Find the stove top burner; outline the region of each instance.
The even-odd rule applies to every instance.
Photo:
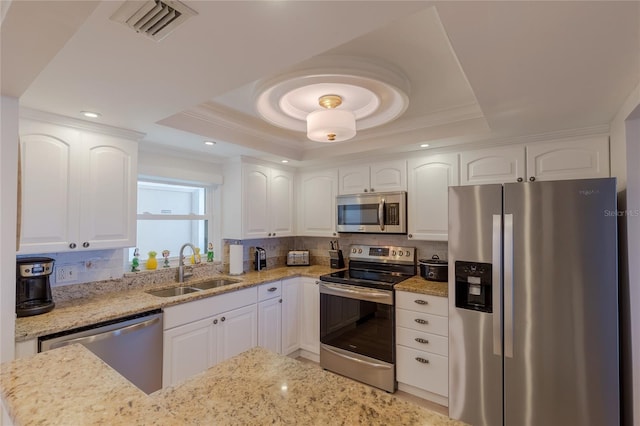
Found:
[[[410,275],[406,275],[394,273],[388,273],[377,271],[351,269],[349,270],[343,270],[321,276],[319,280],[329,282],[357,285],[365,287],[391,290],[394,285],[411,277]]]
[[[394,285],[416,275],[415,248],[407,247],[383,246],[353,245],[349,251],[349,269],[335,272],[321,276],[320,281],[354,285],[364,287],[392,290]]]

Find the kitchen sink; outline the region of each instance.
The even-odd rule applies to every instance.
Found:
[[[155,296],[162,297],[171,297],[176,296],[202,291],[202,289],[198,288],[183,286],[176,287],[154,290],[149,290],[145,292]]]
[[[146,293],[160,297],[172,297],[220,287],[240,282],[241,280],[222,278],[217,278],[195,283],[189,283],[189,285],[185,285],[168,288],[153,290],[147,290]]]
[[[232,284],[237,283],[242,281],[240,280],[231,279],[222,278],[213,279],[204,281],[197,283],[193,283],[189,286],[200,290],[204,290],[221,287]]]

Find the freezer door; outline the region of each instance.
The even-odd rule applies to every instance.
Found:
[[[449,251],[448,255],[449,277],[449,417],[474,425],[502,425],[502,385],[501,330],[500,275],[501,249],[502,185],[449,187]],[[476,300],[481,293],[478,276],[483,275],[480,271],[471,278],[466,278],[470,274],[469,269],[475,263],[479,268],[492,269],[492,312],[483,312],[477,304],[475,309],[456,308],[456,297],[460,297],[461,304],[471,305],[468,300]],[[464,275],[459,284],[468,293],[456,294],[456,262]]]
[[[542,182],[505,185],[505,224],[504,307],[505,425],[531,426],[578,425],[619,425],[618,315],[617,274],[617,243],[615,178],[570,181]]]

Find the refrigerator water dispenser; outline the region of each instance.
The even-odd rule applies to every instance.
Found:
[[[492,264],[488,263],[479,263],[463,261],[455,261],[455,305],[459,308],[492,313]]]

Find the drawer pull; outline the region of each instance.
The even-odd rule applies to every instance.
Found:
[[[417,323],[425,325],[428,324],[428,321],[420,318],[418,318],[414,320],[416,321],[414,322],[418,322]]]
[[[419,362],[425,364],[429,364],[429,360],[421,357],[417,357],[414,359]]]
[[[423,338],[417,337],[419,338],[415,338],[415,341],[422,344],[428,344],[429,342],[429,341]]]
[[[413,301],[416,302],[414,303],[421,305],[427,305],[428,303],[429,302],[424,300],[418,299]]]
[[[273,292],[277,290],[277,287],[272,287],[270,288],[266,291]]]

